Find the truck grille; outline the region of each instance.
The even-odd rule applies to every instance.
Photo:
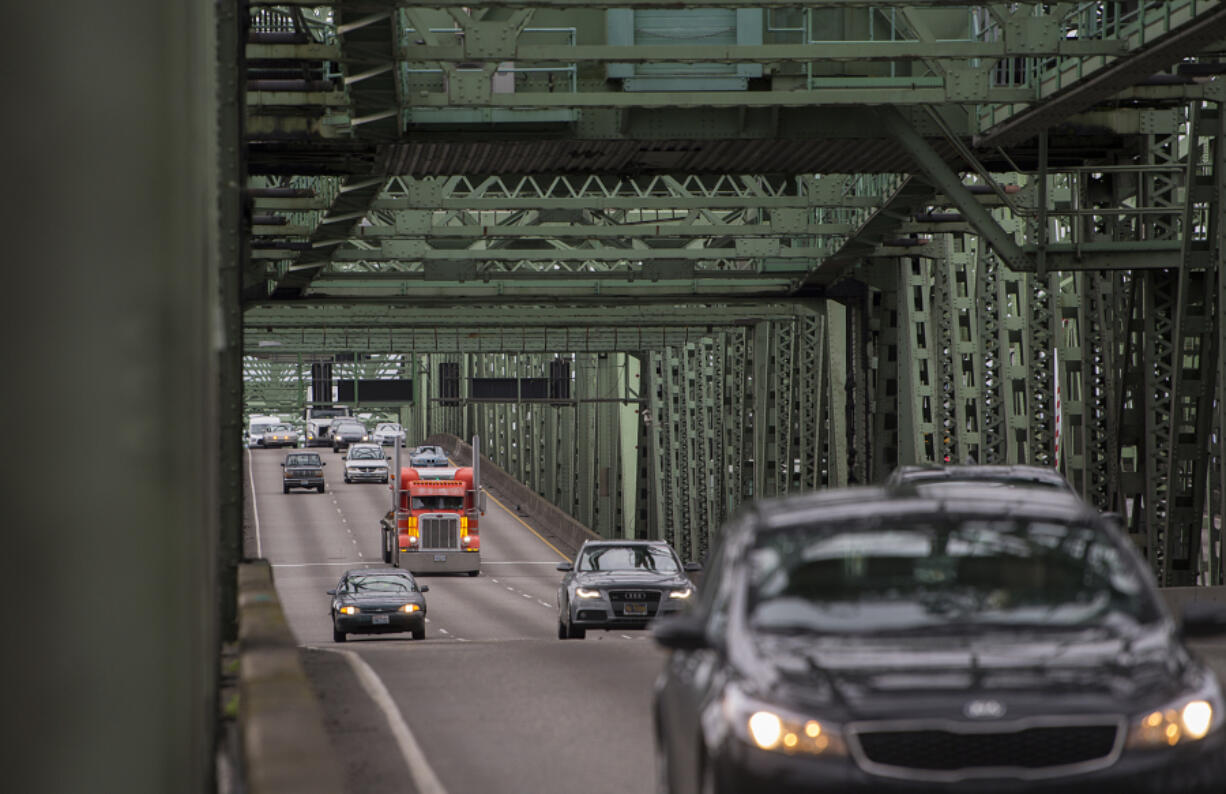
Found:
[[[1118,726],[1113,724],[1036,727],[1010,731],[1005,730],[962,733],[939,729],[897,730],[872,729],[857,734],[856,738],[868,762],[900,770],[917,770],[933,772],[957,772],[1006,767],[1034,770],[1094,763],[1108,759],[1116,747]]]
[[[422,516],[419,520],[419,530],[422,550],[460,550],[459,517],[454,515],[438,515],[434,516]]]

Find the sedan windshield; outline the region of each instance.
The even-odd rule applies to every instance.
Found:
[[[368,460],[370,459],[381,460],[385,459],[383,453],[380,449],[363,447],[352,449],[350,456],[351,459],[357,459]]]
[[[344,588],[344,592],[378,592],[401,593],[412,592],[416,590],[414,583],[407,577],[399,575],[367,575],[363,576],[352,576],[348,579]]]
[[[602,545],[588,548],[579,559],[578,571],[618,571],[635,570],[662,573],[674,573],[679,570],[675,560],[669,551],[663,548],[648,546],[608,546]]]
[[[267,432],[275,434],[285,434],[293,432],[293,428],[287,425],[274,425]]]
[[[377,425],[376,431],[386,433],[390,432],[393,433],[401,431],[399,425],[386,423]]]
[[[1074,628],[1119,622],[1148,623],[1160,616],[1138,569],[1109,535],[1093,527],[1035,520],[992,518],[919,520],[895,525],[795,527],[761,535],[752,553],[748,605],[750,623],[759,630],[863,633],[944,629],[971,630],[983,625],[1040,628]]]

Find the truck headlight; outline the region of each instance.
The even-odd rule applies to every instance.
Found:
[[[399,611],[405,613],[412,613],[416,612],[420,610],[420,606],[413,603],[408,603],[410,604],[405,604],[399,608]]]
[[[356,606],[344,606],[337,609],[341,614],[350,615],[358,614],[359,610]]]

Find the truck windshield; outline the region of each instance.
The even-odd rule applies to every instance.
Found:
[[[464,498],[461,496],[414,496],[412,499],[412,509],[417,510],[456,510],[463,509]]]
[[[317,455],[289,455],[286,460],[286,466],[311,466],[320,467],[320,460]]]

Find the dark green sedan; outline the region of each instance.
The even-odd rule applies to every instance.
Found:
[[[330,610],[334,641],[344,642],[348,634],[368,634],[410,632],[414,640],[425,638],[426,604],[424,594],[429,588],[424,585],[419,586],[410,572],[394,568],[359,568],[346,571],[335,589],[326,592],[333,597]]]

